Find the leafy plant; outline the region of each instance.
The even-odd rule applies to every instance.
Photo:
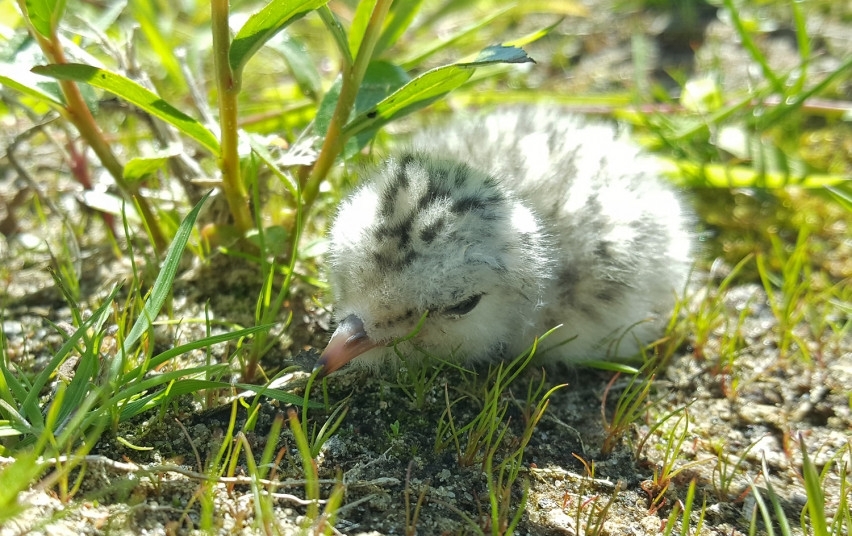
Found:
[[[79,84],[85,84],[113,94],[167,124],[203,148],[217,164],[224,194],[238,235],[243,236],[256,226],[257,216],[250,213],[249,183],[242,173],[248,154],[239,148],[241,143],[258,148],[252,137],[240,130],[240,97],[248,63],[271,39],[297,20],[316,12],[336,46],[341,64],[340,82],[324,97],[317,111],[323,142],[315,160],[300,171],[300,177],[287,179],[294,207],[308,213],[335,161],[343,154],[348,142],[357,138],[356,147],[363,146],[380,127],[429,104],[469,81],[477,68],[498,63],[515,63],[532,61],[522,50],[509,46],[487,47],[478,57],[430,69],[414,77],[378,57],[394,44],[411,24],[420,4],[392,7],[392,1],[360,2],[348,33],[326,4],[328,0],[301,0],[294,2],[270,2],[251,15],[231,38],[229,2],[222,0],[211,3],[210,19],[218,117],[217,135],[211,128],[137,81],[107,68],[70,61],[60,36],[66,3],[60,0],[35,3],[18,1],[30,34],[35,38],[49,65],[33,67],[32,72],[9,69],[0,72],[0,82],[48,105],[75,126],[109,172],[127,200],[135,199],[145,227],[150,231],[155,244],[162,249],[168,243],[150,201],[140,194],[138,181],[127,180],[127,169],[115,156],[82,93]],[[293,73],[304,82],[304,69]],[[291,244],[298,242],[298,231],[291,235]],[[418,65],[408,61],[409,70]],[[306,91],[316,90],[315,82]],[[51,80],[58,81],[58,91]]]

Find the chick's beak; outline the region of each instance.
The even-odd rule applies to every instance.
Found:
[[[339,323],[328,344],[316,364],[314,370],[322,369],[321,374],[326,375],[337,370],[356,357],[379,345],[380,344],[370,339],[365,332],[362,320],[354,315],[349,315]]]

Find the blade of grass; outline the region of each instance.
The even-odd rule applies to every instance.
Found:
[[[161,269],[152,287],[151,292],[139,316],[129,332],[121,342],[119,355],[114,359],[110,373],[110,379],[117,380],[123,377],[123,366],[128,352],[148,330],[161,309],[171,291],[171,286],[179,265],[181,257],[194,227],[195,221],[201,208],[209,196],[209,191],[202,198],[182,221],[174,238],[168,250]]]
[[[828,531],[825,510],[825,497],[821,485],[819,473],[808,455],[806,446],[803,438],[800,434],[799,441],[799,445],[802,458],[802,472],[807,498],[806,508],[814,536],[828,536]]]

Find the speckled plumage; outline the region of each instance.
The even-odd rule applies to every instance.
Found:
[[[658,164],[612,127],[541,108],[516,108],[457,120],[416,135],[409,149],[382,162],[341,206],[331,230],[330,277],[339,327],[319,362],[330,372],[350,360],[363,366],[378,366],[398,360],[388,344],[409,334],[427,309],[430,315],[416,337],[400,346],[401,353],[417,358],[412,345],[433,355],[466,363],[514,357],[550,328],[562,324],[540,350],[545,359],[573,361],[628,356],[657,336],[689,274],[692,247],[691,220],[674,190],[659,178]]]

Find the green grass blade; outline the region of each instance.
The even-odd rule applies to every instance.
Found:
[[[67,387],[63,403],[58,412],[58,422],[63,423],[71,414],[79,409],[92,387],[96,383],[100,367],[99,345],[100,339],[97,337],[93,337],[94,344],[87,343],[78,363],[73,377]],[[108,313],[111,309],[106,309]]]
[[[185,375],[209,373],[209,367],[204,366],[182,371],[174,371],[163,377],[158,377],[159,382],[140,385],[142,391],[157,387],[173,381],[167,389],[147,394],[124,405],[121,410],[120,420],[125,421],[159,405],[178,396],[189,394],[208,389],[235,389],[254,392],[258,395],[287,404],[295,405],[303,403],[301,397],[279,389],[270,389],[263,386],[248,384],[234,384],[227,382],[194,378],[180,378]],[[223,373],[226,369],[222,366],[216,366]],[[322,407],[316,403],[313,407]],[[136,391],[140,389],[132,389]]]
[[[174,347],[154,356],[143,365],[140,365],[124,375],[124,383],[130,382],[134,379],[142,376],[149,371],[157,368],[169,360],[180,355],[194,350],[209,347],[221,343],[250,336],[258,332],[262,332],[271,328],[272,324],[265,324],[226,333],[215,335]]]
[[[744,24],[739,15],[740,12],[734,4],[733,0],[724,0],[724,5],[731,18],[731,21],[742,43],[743,48],[748,51],[754,61],[759,65],[764,76],[770,83],[774,91],[780,94],[784,94],[784,85],[781,79],[778,78],[770,66],[765,56],[760,50],[752,38],[750,32],[746,29]]]
[[[437,38],[431,42],[419,47],[415,55],[401,61],[400,63],[401,67],[407,70],[415,68],[423,63],[425,60],[434,55],[453,46],[459,41],[473,34],[497,20],[508,12],[516,7],[515,2],[510,5],[501,7],[473,24],[461,29],[455,34],[448,38]],[[507,96],[503,92],[500,96]]]
[[[87,335],[87,331],[95,325],[100,319],[112,306],[112,301],[118,291],[118,287],[116,287],[94,314],[75,331],[56,352],[51,360],[35,378],[25,399],[20,405],[21,412],[33,424],[43,422],[41,411],[38,401],[41,392],[59,366],[67,357],[75,346]]]
[[[70,64],[40,66],[34,67],[32,72],[62,80],[70,80],[86,83],[114,94],[150,114],[172,125],[185,135],[195,140],[215,155],[219,154],[219,143],[214,134],[196,120],[182,112],[154,93],[135,82],[121,75],[106,70],[83,64],[69,63]]]
[[[808,455],[806,446],[802,437],[799,438],[800,449],[802,456],[802,470],[807,498],[807,502],[806,507],[808,511],[811,526],[814,536],[828,536],[827,522],[825,512],[825,497],[821,485],[819,473]]]
[[[309,12],[325,5],[329,0],[312,0],[288,1],[272,0],[259,11],[250,16],[234,38],[229,51],[229,64],[233,72],[239,75],[247,62],[266,42],[289,24],[302,17]]]
[[[0,317],[0,399],[12,406],[16,405],[17,401],[24,400],[31,389],[23,377],[19,379],[12,371],[9,367],[9,358],[6,352],[6,339],[2,324],[2,317]]]
[[[156,317],[159,313],[171,290],[172,282],[176,274],[181,257],[193,229],[195,221],[202,206],[210,194],[206,193],[182,222],[168,250],[160,272],[151,290],[150,295],[132,328],[122,342],[122,354],[120,358],[124,358],[128,349],[132,348],[149,328]],[[112,374],[111,378],[118,378],[120,374]]]
[[[770,503],[775,514],[775,518],[782,536],[791,536],[792,533],[782,505],[780,499],[775,492],[770,480],[767,476],[766,481],[766,488]],[[770,474],[764,457],[762,461],[762,466],[764,475],[768,475]]]
[[[358,4],[350,26],[348,37],[349,64],[351,65],[353,58],[357,57],[359,50],[372,14],[376,6],[377,0],[360,0]]]

